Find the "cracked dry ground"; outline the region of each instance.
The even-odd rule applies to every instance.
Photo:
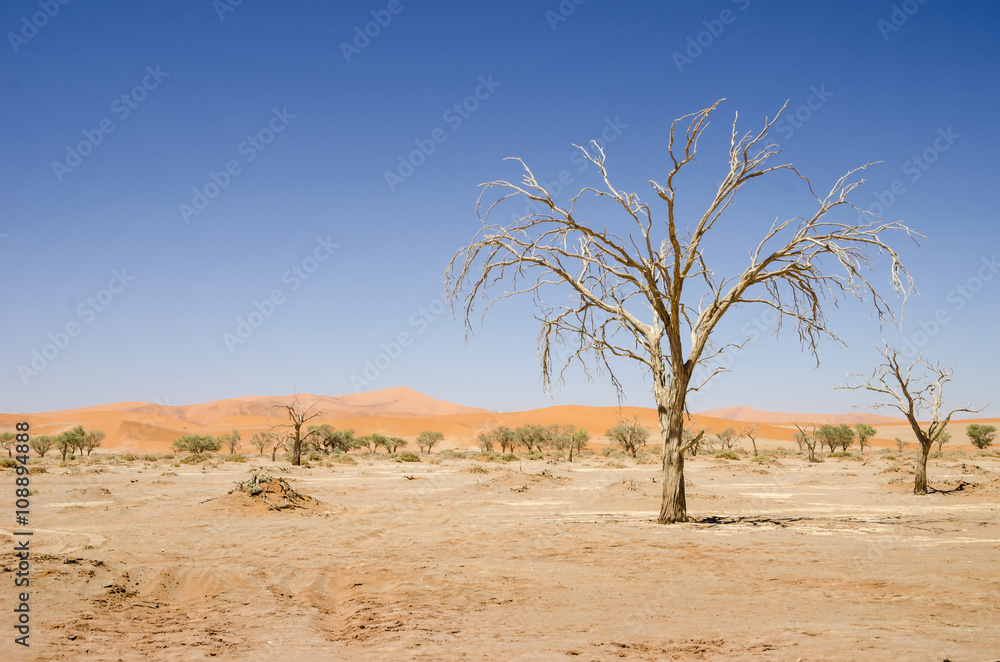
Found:
[[[59,467],[33,477],[32,649],[25,651],[5,637],[0,647],[3,659],[62,660],[856,660],[868,659],[977,661],[997,658],[1000,647],[1000,461],[953,456],[931,462],[935,484],[972,483],[961,492],[918,497],[908,493],[906,465],[872,457],[867,463],[830,459],[814,466],[790,457],[770,466],[697,457],[688,467],[690,507],[699,521],[667,528],[652,523],[658,503],[655,466],[593,457],[574,463],[523,462],[523,474],[506,466],[458,459],[403,465],[386,461],[291,470],[279,475],[322,503],[309,511],[252,509],[220,498],[254,467],[172,468],[166,463],[109,466],[104,473],[67,474]],[[13,554],[1,553],[0,612],[11,614]]]

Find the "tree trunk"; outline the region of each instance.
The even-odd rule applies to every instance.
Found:
[[[292,463],[295,466],[301,466],[301,445],[300,426],[296,425],[294,428],[295,434],[293,446]]]
[[[920,450],[916,462],[914,488],[914,494],[919,495],[926,495],[928,491],[926,466],[929,453],[931,449],[931,444],[928,440],[920,439]]]
[[[683,522],[688,521],[684,480],[683,433],[683,415],[687,386],[678,382],[678,375],[674,373],[668,388],[666,372],[654,369],[654,394],[656,398],[663,454],[663,485],[661,506],[658,522],[664,524]]]
[[[569,462],[572,462],[573,460],[573,453],[574,447],[571,445],[569,448]]]

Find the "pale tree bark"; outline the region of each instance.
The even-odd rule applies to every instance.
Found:
[[[288,438],[292,443],[292,465],[301,466],[302,442],[316,432],[310,431],[303,435],[301,429],[306,422],[320,416],[322,412],[315,408],[318,401],[308,406],[302,405],[296,395],[291,403],[274,405],[270,409],[280,409],[287,417],[289,422],[282,424],[276,424],[271,428],[286,428],[290,430]]]
[[[888,400],[868,405],[871,409],[891,408],[903,413],[918,441],[919,449],[915,469],[914,494],[925,495],[930,491],[927,478],[927,460],[933,444],[940,440],[952,416],[960,412],[976,413],[983,409],[973,410],[970,404],[943,414],[943,392],[945,384],[951,381],[953,370],[944,368],[939,362],[932,364],[922,356],[908,365],[900,362],[900,351],[885,345],[879,351],[885,360],[877,366],[869,378],[862,375],[848,375],[848,379],[861,380],[840,389],[867,391]],[[925,429],[917,419],[924,412],[929,413],[930,421]]]
[[[727,368],[715,367],[698,383],[693,382],[694,370],[748,339],[721,346],[712,343],[712,334],[726,313],[743,305],[769,306],[779,313],[776,333],[784,320],[795,324],[802,344],[816,356],[821,336],[840,341],[828,328],[823,306],[843,298],[867,299],[880,320],[896,321],[891,308],[868,279],[874,265],[872,254],[883,253],[889,257],[890,282],[896,294],[909,295],[913,285],[896,252],[883,241],[882,234],[897,230],[911,234],[903,224],[886,222],[854,206],[847,198],[864,180],[854,179],[863,166],[839,178],[825,196],[816,195],[810,182],[790,164],[768,164],[780,151],[765,139],[777,118],[767,121],[761,132],[739,135],[734,120],[728,158],[728,171],[700,216],[681,216],[678,207],[677,175],[695,160],[699,140],[719,103],[677,120],[670,126],[668,172],[664,183],[648,182],[657,200],[657,209],[611,183],[602,148],[593,142],[591,150],[579,147],[582,157],[598,169],[601,188],[585,187],[565,204],[558,202],[519,158],[524,174],[519,184],[501,180],[485,183],[477,207],[483,226],[472,243],[454,255],[446,271],[448,302],[460,308],[470,332],[478,303],[483,302],[483,314],[496,303],[514,295],[532,294],[540,311],[539,345],[544,389],[550,390],[553,376],[561,380],[567,366],[579,363],[587,377],[606,371],[621,398],[623,389],[609,361],[619,357],[640,363],[649,371],[660,429],[664,478],[660,523],[682,522],[688,518],[684,490],[683,431],[687,397]],[[755,178],[784,171],[804,181],[816,204],[807,214],[775,221],[751,250],[744,270],[733,275],[718,275],[710,266],[703,242],[724,216],[739,191]],[[585,194],[618,210],[620,219],[583,220],[575,207]],[[519,218],[494,223],[494,211],[509,198],[528,198],[533,211]],[[551,306],[542,297],[550,292],[568,303]],[[558,350],[566,345],[574,350],[563,361]],[[832,219],[842,210],[854,223]],[[500,193],[494,201],[485,199],[492,192]]]

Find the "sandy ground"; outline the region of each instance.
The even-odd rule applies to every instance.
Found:
[[[943,488],[963,480],[976,486],[951,494],[912,496],[906,464],[868,454],[868,462],[838,458],[812,465],[792,456],[775,465],[699,457],[688,464],[690,509],[698,521],[670,527],[654,524],[659,503],[656,465],[591,455],[573,463],[551,460],[503,463],[456,459],[402,463],[358,457],[358,464],[293,468],[256,459],[246,464],[178,465],[170,461],[86,464],[64,469],[47,457],[48,473],[32,476],[32,648],[13,646],[11,529],[3,531],[0,659],[58,660],[879,660],[1000,660],[1000,459],[954,453],[930,462],[932,483]],[[307,509],[271,511],[243,503],[226,492],[260,466],[321,502]],[[3,493],[13,494],[13,472],[5,469]]]

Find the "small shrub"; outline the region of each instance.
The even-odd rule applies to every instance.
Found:
[[[210,455],[203,453],[193,453],[185,457],[180,460],[180,463],[185,464],[194,464],[204,462],[210,459]]]
[[[156,455],[150,454],[144,454],[140,456],[141,460],[145,462],[155,462],[159,459]]]
[[[520,460],[519,456],[513,453],[506,453],[498,456],[496,459],[505,462],[511,462]]]
[[[347,454],[339,454],[334,456],[330,462],[335,463],[351,465],[356,465],[357,463],[354,458]]]
[[[480,465],[474,465],[465,470],[468,472],[479,474],[485,474],[489,473],[489,470],[485,468]]]
[[[621,450],[610,446],[602,448],[602,455],[605,457],[618,459],[627,457],[627,454]]]
[[[4,457],[0,459],[0,467],[7,468],[14,468],[18,466],[18,462],[14,458],[10,457]]]
[[[481,452],[474,455],[473,459],[480,461],[493,462],[503,458],[502,457],[493,452]]]
[[[231,454],[222,456],[222,460],[225,462],[246,463],[248,460],[246,456],[242,454]]]
[[[166,460],[173,460],[175,456],[173,453],[168,453],[160,456],[161,459]]]
[[[121,456],[121,460],[128,462],[131,462],[137,460],[138,458],[135,454],[129,453],[127,453]]]
[[[838,451],[834,452],[827,453],[827,458],[851,458],[853,457],[852,453],[844,451]]]
[[[739,461],[740,459],[739,455],[732,451],[724,451],[715,455],[716,458],[719,459],[734,460]]]
[[[43,474],[47,473],[47,467],[43,466],[31,466],[29,469],[29,474]]]
[[[780,466],[781,464],[777,457],[775,455],[767,454],[758,454],[760,455],[751,458],[750,463],[772,465]]]
[[[420,462],[420,457],[415,453],[411,451],[404,451],[398,454],[398,461],[405,462]]]
[[[944,455],[943,453],[939,451],[934,451],[936,452],[931,452],[928,456],[929,458],[934,459],[941,459],[945,456]]]
[[[537,460],[544,459],[544,454],[536,450],[532,450],[525,455],[525,459],[530,460]]]

